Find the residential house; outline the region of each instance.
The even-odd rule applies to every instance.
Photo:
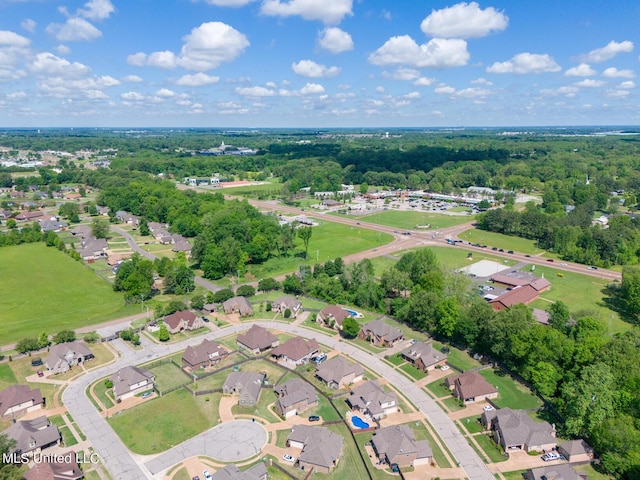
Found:
[[[174,334],[184,330],[191,331],[203,327],[204,324],[202,318],[196,315],[189,310],[181,310],[169,315],[165,316],[163,320],[171,334]]]
[[[289,296],[283,296],[272,302],[272,311],[277,312],[283,315],[287,309],[291,312],[291,317],[295,318],[302,309],[302,303],[297,299],[293,297]]]
[[[350,362],[339,356],[337,356],[327,360],[316,368],[316,377],[325,383],[331,388],[340,389],[348,385],[361,381],[364,377],[364,370],[359,364]]]
[[[231,314],[236,313],[242,316],[249,316],[253,315],[253,309],[251,304],[246,297],[240,296],[235,296],[223,302],[222,306],[225,314]]]
[[[525,480],[588,480],[588,475],[585,473],[576,471],[569,464],[559,464],[557,465],[551,465],[528,470],[528,471],[522,475]]]
[[[192,246],[188,240],[180,235],[174,234],[171,241],[172,245],[172,252],[185,252],[187,258],[189,258],[191,250],[192,250]]]
[[[212,480],[265,480],[269,477],[266,465],[264,462],[259,462],[250,468],[244,471],[240,471],[236,465],[226,465],[224,468],[220,469],[212,475]]]
[[[18,421],[9,426],[3,433],[17,442],[12,453],[34,455],[39,454],[42,450],[59,444],[61,440],[61,435],[57,426],[51,424],[47,417],[44,415],[34,419]]]
[[[54,345],[50,349],[49,354],[45,361],[46,369],[56,374],[69,371],[72,366],[81,364],[95,357],[90,349],[83,343],[76,341],[71,342],[66,342]]]
[[[351,409],[361,412],[375,420],[379,420],[389,415],[398,411],[397,396],[394,392],[386,392],[380,385],[377,380],[372,381],[368,381],[352,389],[349,396],[346,401]]]
[[[113,392],[114,396],[117,401],[124,400],[145,391],[152,390],[154,387],[155,378],[154,374],[147,370],[134,366],[127,366],[122,368],[110,377],[110,380],[113,384]]]
[[[84,478],[84,474],[77,462],[75,452],[70,451],[57,454],[54,461],[47,456],[41,461],[34,463],[33,467],[23,474],[22,480],[80,480]]]
[[[0,210],[0,220],[6,220],[10,218],[12,218],[11,217],[13,213],[11,210],[1,209]]]
[[[22,212],[17,215],[14,217],[16,221],[22,221],[26,222],[33,221],[40,219],[44,217],[44,213],[41,211],[25,211],[27,212]]]
[[[108,244],[106,240],[101,238],[97,240],[94,236],[89,236],[84,239],[81,243],[81,250],[80,254],[83,260],[96,260],[107,257],[106,251],[108,248]]]
[[[323,323],[328,326],[340,330],[342,329],[342,323],[344,319],[350,315],[343,309],[337,306],[333,305],[328,305],[318,313],[316,317],[316,322]]]
[[[70,230],[71,234],[75,236],[75,237],[86,238],[90,236],[91,234],[91,227],[88,225],[76,225]]]
[[[485,378],[475,371],[469,371],[457,376],[449,377],[445,380],[445,384],[452,390],[454,396],[465,403],[473,403],[488,399],[492,399],[498,397],[498,391],[495,386],[488,383]]]
[[[302,450],[298,456],[297,463],[300,468],[305,471],[314,471],[326,474],[330,474],[334,467],[338,464],[343,448],[343,438],[339,435],[324,427],[313,427],[306,425],[295,425],[292,429],[287,439],[287,447],[297,448]]]
[[[421,465],[429,464],[434,456],[428,440],[416,441],[413,430],[407,425],[393,425],[378,429],[372,437],[371,444],[374,451],[380,462],[401,467],[410,467]]]
[[[509,408],[503,408],[498,410],[486,411],[481,415],[481,423],[488,429],[494,432],[493,435],[495,442],[502,446],[505,452],[513,450],[536,451],[551,450],[557,446],[556,433],[555,428],[547,422],[536,422],[523,410],[513,410]]]
[[[264,328],[254,324],[251,328],[244,333],[237,336],[237,342],[239,346],[251,352],[256,355],[269,349],[277,347],[279,344],[279,339],[274,335]]]
[[[359,335],[359,337],[368,341],[373,345],[381,347],[390,347],[399,341],[404,340],[404,334],[397,328],[393,327],[385,322],[381,318],[370,322],[362,326]]]
[[[592,447],[583,439],[577,439],[564,442],[558,446],[558,452],[566,458],[570,463],[591,462],[594,457],[594,452]]]
[[[218,364],[228,356],[229,352],[225,347],[212,340],[204,339],[198,346],[188,346],[183,354],[182,359],[183,365],[190,368],[192,370],[199,368],[204,368]]]
[[[266,374],[248,371],[234,371],[228,375],[223,386],[223,394],[234,394],[238,395],[238,404],[244,406],[252,406],[257,404],[259,397],[262,385],[266,378]]]
[[[139,226],[140,219],[136,216],[129,213],[125,211],[119,210],[120,211],[116,211],[116,217],[120,222],[128,224],[135,226]]]
[[[167,230],[167,225],[156,222],[148,222],[147,225],[150,232],[156,240],[159,240],[165,236],[170,236]]]
[[[319,346],[316,340],[314,339],[307,340],[301,337],[293,337],[272,350],[271,354],[279,363],[288,368],[295,369],[295,367],[309,362],[310,359],[319,353]]]
[[[307,382],[299,378],[293,378],[283,384],[276,386],[275,391],[278,397],[274,409],[281,415],[286,418],[296,415],[318,405],[318,396],[315,388]]]
[[[443,365],[446,360],[446,355],[434,348],[432,343],[416,342],[407,348],[401,351],[400,354],[404,359],[411,363],[417,368],[423,371],[433,370],[438,365]]]
[[[64,229],[68,226],[65,222],[63,222],[56,220],[44,220],[40,222],[41,230],[44,232],[52,231],[57,233]]]
[[[44,407],[44,400],[39,388],[32,389],[26,385],[11,385],[0,392],[0,417],[9,416],[14,417],[23,413],[31,412],[40,409]]]

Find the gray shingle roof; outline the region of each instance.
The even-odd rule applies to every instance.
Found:
[[[46,416],[44,415],[34,419],[19,421],[12,425],[3,432],[16,441],[15,451],[26,453],[38,448],[58,442],[61,437],[57,426],[51,424]]]
[[[343,438],[337,434],[324,427],[313,427],[305,425],[297,425],[293,427],[288,439],[289,440],[305,444],[298,459],[303,462],[331,469],[338,460],[342,452]]]

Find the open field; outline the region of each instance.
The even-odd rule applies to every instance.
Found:
[[[513,250],[520,253],[537,254],[545,250],[536,248],[536,241],[487,231],[474,228],[472,228],[458,235],[460,239],[468,241],[472,243],[477,243],[491,247],[503,248],[505,250]]]
[[[405,210],[407,211],[387,210],[383,212],[357,217],[366,222],[407,230],[413,230],[416,226],[431,225],[430,229],[423,231],[430,232],[434,232],[442,228],[446,228],[468,222],[472,220],[473,216],[451,215]]]
[[[151,368],[150,371],[156,376],[156,387],[161,392],[167,391],[187,382],[192,382],[192,378],[178,367],[172,363],[168,362]]]
[[[0,257],[0,291],[7,293],[0,298],[2,344],[8,344],[26,337],[36,337],[43,331],[52,334],[64,329],[72,329],[130,315],[139,312],[139,307],[133,306],[125,307],[122,294],[113,291],[111,285],[101,279],[81,263],[54,249],[46,247],[42,242],[1,248]]]
[[[257,198],[262,195],[279,195],[282,189],[282,183],[263,183],[265,184],[253,185],[248,185],[218,189],[208,190],[206,191],[213,193],[222,193],[225,195],[230,195],[254,198]]]
[[[611,335],[629,330],[633,326],[621,320],[618,314],[608,308],[603,299],[603,290],[608,283],[604,280],[571,272],[561,272],[553,268],[544,266],[537,266],[534,274],[538,276],[544,275],[551,283],[551,289],[541,294],[539,299],[532,303],[531,306],[545,310],[549,307],[550,303],[560,300],[566,304],[572,314],[583,312],[603,322],[607,327]],[[558,273],[562,274],[561,278]]]
[[[123,411],[114,417],[108,419],[109,423],[127,447],[135,453],[144,454],[152,454],[164,451],[212,427],[211,416],[204,412],[204,408],[215,408],[212,402],[201,403],[184,389],[180,389],[174,392],[141,404],[128,410]]]
[[[301,264],[312,265],[316,263],[324,263],[329,260],[333,260],[338,257],[343,257],[383,245],[392,241],[391,235],[360,228],[329,222],[325,222],[313,228],[313,232],[309,245],[308,258],[305,262],[300,255],[304,254],[303,244],[300,240],[296,240],[296,247],[290,256],[285,258],[272,258],[260,265],[247,265],[247,271],[259,279],[275,276],[297,270]]]

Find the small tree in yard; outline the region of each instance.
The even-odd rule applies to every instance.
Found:
[[[267,291],[277,290],[280,286],[279,282],[272,278],[267,278],[260,280],[258,284],[258,290],[266,292]]]
[[[140,336],[138,333],[134,333],[132,336],[131,341],[132,344],[136,346],[140,345]]]
[[[233,297],[234,295],[233,291],[230,289],[222,289],[215,293],[213,298],[215,303],[221,303]]]
[[[45,348],[52,344],[51,343],[51,342],[46,332],[42,332],[39,337],[38,341],[39,345],[39,348]]]
[[[70,330],[64,330],[56,334],[53,338],[54,343],[58,344],[67,342],[71,342],[76,340],[76,336],[74,331]]]
[[[291,317],[291,310],[288,308],[287,308],[284,313],[283,315],[285,319],[286,317],[287,319]]]
[[[111,380],[107,379],[108,380],[105,380],[104,384],[107,389],[113,388],[113,382]]]
[[[90,343],[95,343],[100,339],[100,335],[95,331],[92,331],[85,334],[84,337],[85,342]]]
[[[271,312],[272,310],[272,305],[271,303],[267,303],[265,308],[266,312]]]
[[[349,316],[344,319],[342,325],[343,329],[342,330],[343,335],[347,338],[355,338],[360,331],[360,327],[358,323],[354,318]]]
[[[191,304],[190,304],[192,308],[200,310],[204,307],[205,301],[205,296],[201,294],[197,294],[199,295],[194,295],[191,299]]]
[[[238,287],[236,291],[236,295],[240,296],[249,297],[254,296],[256,292],[254,287],[250,285],[243,285],[239,287]]]
[[[170,338],[170,334],[166,324],[162,323],[160,326],[159,332],[158,333],[158,337],[161,342],[165,342],[169,340]]]

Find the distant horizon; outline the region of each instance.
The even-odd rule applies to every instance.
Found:
[[[505,0],[443,0],[394,2],[383,0],[166,0],[160,9],[148,2],[117,0],[0,0],[0,122],[3,128],[94,128],[239,128],[387,128],[485,128],[574,125],[640,125],[640,94],[636,80],[640,67],[638,58],[640,3],[635,0],[602,1],[539,0],[535,4]]]

